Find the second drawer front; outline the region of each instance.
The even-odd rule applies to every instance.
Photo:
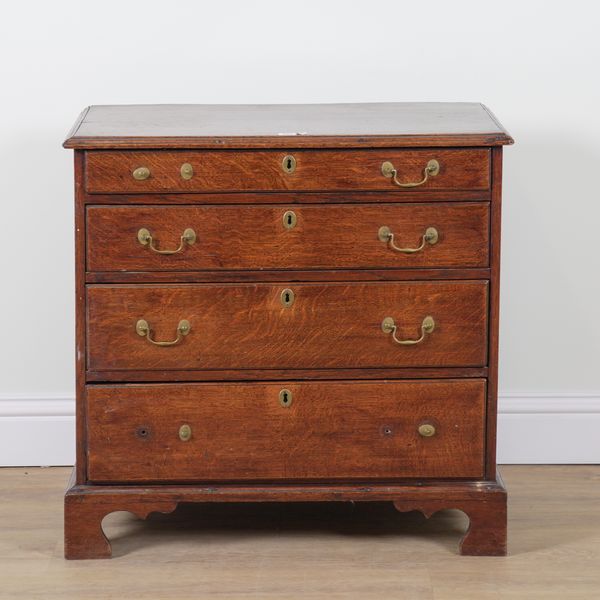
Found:
[[[328,284],[153,285],[88,286],[88,369],[94,371],[131,370],[331,368],[485,366],[487,358],[487,327],[488,287],[485,281],[423,282]],[[393,338],[401,341],[422,341],[406,345],[397,343]],[[169,344],[160,346],[151,341]]]
[[[87,267],[89,271],[149,271],[342,268],[483,267],[488,266],[489,208],[487,204],[463,203],[439,203],[410,205],[336,205],[313,207],[302,206],[106,207],[89,207],[87,213]],[[182,240],[184,231],[194,231],[194,239]],[[142,235],[143,229],[153,237],[150,241]],[[384,234],[382,227],[387,227],[393,238]]]
[[[446,381],[344,382],[262,384],[187,384],[120,386],[92,386],[87,389],[89,479],[96,482],[254,480],[286,479],[305,480],[356,478],[478,478],[483,476],[485,380]]]

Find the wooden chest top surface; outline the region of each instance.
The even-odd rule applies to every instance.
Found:
[[[397,103],[246,105],[145,105],[91,106],[85,109],[64,143],[65,148],[86,149],[119,148],[233,148],[386,147],[423,146],[489,146],[510,144],[514,141],[489,110],[480,103],[432,103]]]

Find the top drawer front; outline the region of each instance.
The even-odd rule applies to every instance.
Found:
[[[93,151],[86,154],[86,190],[91,193],[145,193],[275,191],[334,191],[357,190],[389,191],[464,190],[488,190],[490,183],[490,161],[488,149],[432,149],[413,150],[357,150],[335,151],[328,150],[266,151]],[[415,187],[401,187],[394,182],[394,178],[383,175],[382,166],[385,162],[391,163],[396,171],[396,181],[402,184],[420,184]],[[431,160],[436,160],[440,168],[436,175],[426,169]]]

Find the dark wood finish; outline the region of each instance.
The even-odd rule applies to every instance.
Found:
[[[88,475],[91,482],[149,482],[248,480],[311,480],[425,478],[483,478],[485,380],[462,380],[434,381],[422,380],[408,382],[313,382],[186,384],[127,386],[91,386],[87,391],[88,437]],[[417,428],[424,423],[434,424],[437,432],[431,437],[421,437]],[[192,439],[181,442],[177,433],[184,423],[192,428]],[[280,390],[290,390],[291,406],[283,407],[279,400]]]
[[[65,500],[65,555],[70,558],[110,556],[110,545],[102,532],[101,519],[114,510],[129,510],[143,518],[153,511],[170,512],[181,502],[223,501],[378,500],[393,501],[398,510],[419,510],[427,515],[445,508],[463,509],[472,523],[460,549],[463,554],[498,555],[506,553],[506,493],[495,466],[502,146],[513,141],[485,107],[473,103],[260,107],[92,107],[84,111],[65,144],[75,151],[77,466]],[[199,237],[192,251],[163,261],[136,246],[137,227],[149,227],[160,244],[177,242],[181,227],[191,214]],[[412,257],[382,253],[374,226],[390,225],[402,244],[430,224],[441,230],[440,244]],[[381,161],[393,160],[403,181],[417,180],[430,157],[441,161],[441,173],[421,187],[403,190],[381,175]],[[436,330],[417,346],[399,347],[379,327],[384,316],[395,317],[401,338],[417,338],[425,313],[436,317]],[[135,333],[135,321],[146,317],[157,339],[174,339],[176,323],[187,316],[193,328],[177,347],[157,348]],[[437,439],[410,438],[410,430],[427,408],[441,426]],[[163,436],[182,421],[184,411],[195,427],[191,443]],[[127,436],[141,416],[147,416],[155,436],[143,443]],[[276,228],[281,210],[292,209],[300,216],[296,230]],[[290,409],[271,402],[282,386],[299,391]],[[130,175],[141,157],[151,162],[152,177],[139,183]],[[293,288],[297,299],[291,308],[282,308],[278,295],[285,286]],[[98,476],[121,479],[118,485],[91,484],[87,458]],[[294,174],[283,174],[281,159],[290,152],[298,161]],[[182,162],[192,162],[196,173],[188,183],[178,174]],[[228,463],[228,447],[238,459]],[[394,458],[382,451],[387,442]],[[378,223],[383,215],[395,222]],[[176,476],[191,483],[173,483]]]
[[[467,496],[451,499],[446,496],[436,499],[418,499],[403,497],[394,501],[395,508],[401,512],[417,510],[421,512],[428,518],[438,511],[450,508],[461,510],[469,517],[469,528],[461,540],[459,546],[460,554],[474,556],[505,556],[507,552],[507,501],[505,489],[501,483],[497,487],[486,491],[493,492],[477,497]]]
[[[440,172],[417,188],[410,188],[414,192],[446,189],[489,190],[490,162],[488,149],[436,149],[346,150],[230,151],[89,151],[86,157],[86,190],[90,193],[208,192],[282,191],[349,190],[393,190],[400,195],[404,190],[382,174],[381,167],[384,161],[392,161],[398,172],[398,179],[403,183],[420,182],[429,159],[439,160]],[[283,160],[291,152],[297,163],[294,173],[286,173],[282,167]],[[181,177],[180,169],[183,163],[192,164],[194,171],[193,178],[186,180]],[[132,174],[139,166],[150,169],[150,176],[144,180],[136,180]]]
[[[258,283],[275,282],[289,283],[300,282],[346,282],[444,280],[489,279],[491,272],[489,268],[473,268],[465,269],[455,268],[433,269],[400,269],[391,268],[387,269],[285,270],[240,271],[236,270],[202,271],[132,271],[86,272],[86,283],[233,283],[254,282]]]
[[[216,193],[172,193],[100,194],[84,192],[83,196],[85,204],[125,206],[129,205],[233,205],[258,204],[262,205],[277,204],[311,205],[334,204],[378,204],[389,203],[396,204],[421,202],[489,202],[491,198],[491,190],[422,190],[406,188],[399,194],[396,189],[392,188],[387,191],[357,191],[347,190],[342,193],[338,191],[303,192],[285,191],[241,192],[231,193],[224,192]]]
[[[506,551],[506,491],[502,479],[482,482],[432,481],[392,483],[384,482],[313,484],[235,484],[135,486],[100,485],[72,485],[65,496],[65,556],[70,559],[108,558],[111,554],[111,547],[102,530],[102,519],[113,511],[128,510],[143,519],[152,512],[170,513],[182,502],[289,502],[334,501],[339,502],[390,501],[401,511],[418,510],[428,515],[443,509],[454,508],[464,511],[470,519],[470,526],[459,547],[462,554],[481,555],[504,555]]]
[[[89,106],[63,144],[67,148],[260,148],[438,146],[489,146],[514,143],[512,139],[488,109],[480,103],[364,103],[360,104],[260,105],[161,105]]]
[[[485,366],[487,358],[487,282],[483,281],[435,282],[296,284],[291,288],[296,298],[290,308],[282,307],[281,296],[287,285],[253,284],[142,286],[88,286],[88,366],[89,370],[168,369],[194,369],[351,368],[421,366],[426,367]],[[395,343],[390,334],[382,332],[381,323],[385,317],[393,317],[399,328],[398,334],[403,340],[420,337],[422,320],[429,314],[436,320],[436,329],[418,345],[402,346]],[[191,332],[176,346],[158,347],[136,333],[137,319],[145,319],[152,327],[154,340],[167,341],[175,338],[177,325],[182,318],[191,323]]]
[[[87,271],[166,271],[227,270],[373,268],[488,267],[489,206],[485,204],[440,203],[405,205],[338,205],[293,207],[289,205],[234,207],[230,206],[192,207],[87,207]],[[440,240],[434,245],[426,244],[422,252],[402,253],[394,250],[389,244],[378,239],[378,230],[385,224],[395,233],[395,245],[417,249],[427,228],[436,227]],[[137,233],[142,226],[152,232],[154,247],[163,250],[178,249],[183,231],[188,228],[194,228],[198,240],[192,245],[185,245],[180,253],[167,255],[159,254],[138,242]],[[284,215],[293,209],[297,223],[292,229],[284,227]]]
[[[86,420],[85,409],[86,369],[86,298],[85,275],[85,248],[86,244],[85,229],[85,206],[83,200],[83,183],[84,153],[80,151],[75,151],[74,156],[75,190],[74,188],[75,206],[74,222],[75,232],[75,317],[75,349],[76,403],[76,480],[78,484],[85,483],[87,479],[86,469],[87,465],[86,456]]]
[[[117,381],[126,382],[155,382],[175,381],[179,382],[210,381],[247,381],[268,380],[272,381],[289,380],[309,380],[380,379],[424,379],[475,378],[487,377],[488,371],[487,367],[445,367],[435,368],[417,367],[415,368],[392,368],[314,369],[268,369],[256,370],[252,369],[236,370],[219,369],[211,370],[150,370],[106,371],[86,371],[87,381],[97,383]]]
[[[489,355],[488,398],[486,432],[487,430],[486,449],[487,462],[486,467],[486,476],[493,479],[496,475],[496,452],[497,418],[498,359],[499,346],[500,262],[501,214],[502,190],[502,148],[494,148],[493,153],[493,203],[492,208],[493,214],[491,232],[491,264],[492,272],[490,280],[489,325],[488,349]]]

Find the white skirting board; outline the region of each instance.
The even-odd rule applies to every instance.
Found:
[[[501,393],[499,405],[498,444],[498,463],[503,464],[600,464],[600,393]],[[54,397],[32,397],[0,396],[0,466],[47,466],[72,465],[74,460],[75,437],[74,428],[74,398]]]

